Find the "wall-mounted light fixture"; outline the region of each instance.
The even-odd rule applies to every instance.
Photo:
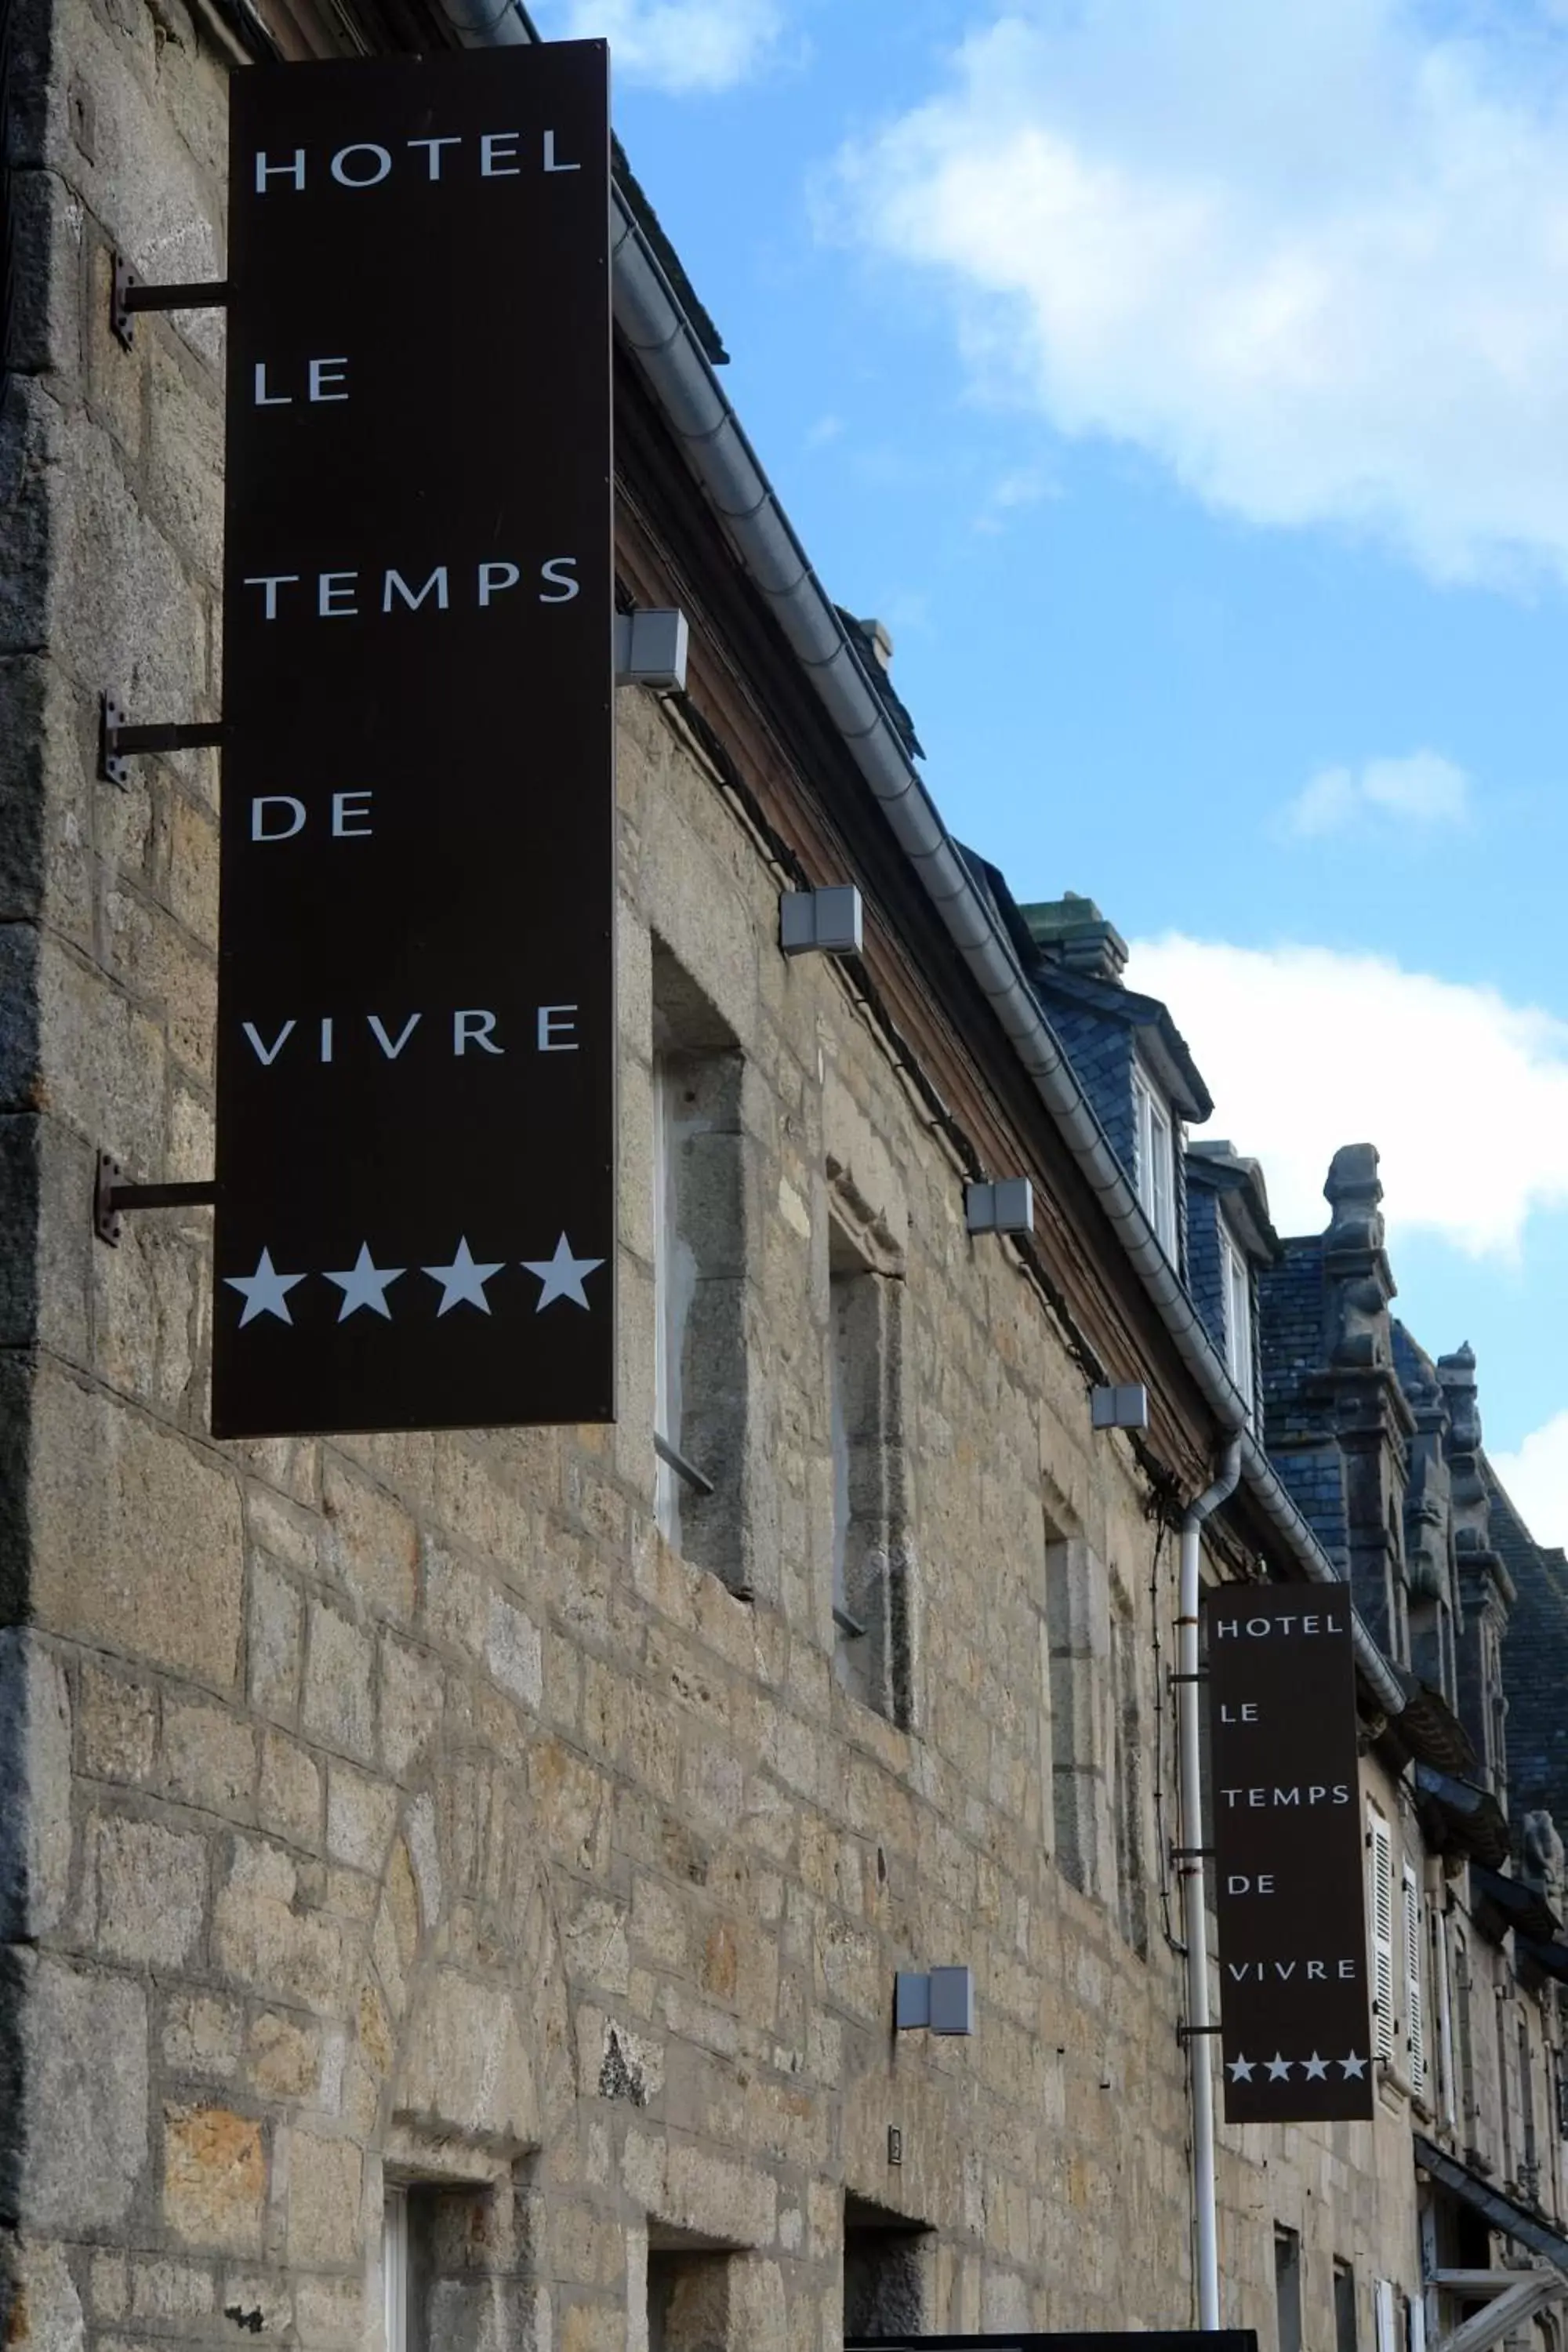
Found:
[[[683,689],[686,684],[689,631],[686,615],[677,609],[648,609],[615,616],[615,656],[617,685],[637,685]]]
[[[860,893],[854,885],[839,885],[784,893],[780,901],[780,946],[786,955],[815,953],[859,955],[863,941],[863,908]]]
[[[923,2028],[939,2034],[971,2035],[974,2032],[974,2000],[973,1970],[968,1967],[937,1967],[925,1973],[898,1971],[895,1990],[895,2030],[901,2031]]]
[[[1091,1392],[1091,1424],[1094,1429],[1145,1429],[1148,1425],[1148,1393],[1145,1385],[1134,1384],[1096,1386]]]
[[[971,1234],[1012,1234],[1032,1233],[1034,1219],[1033,1190],[1030,1179],[1016,1177],[1003,1180],[968,1182],[964,1190],[966,1228]]]

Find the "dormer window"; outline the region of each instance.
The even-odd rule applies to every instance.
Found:
[[[1226,1360],[1227,1370],[1251,1417],[1254,1401],[1254,1375],[1251,1284],[1249,1264],[1223,1225],[1220,1234],[1220,1256],[1224,1299]]]
[[[1173,1129],[1171,1113],[1141,1071],[1135,1068],[1132,1075],[1135,1119],[1136,1185],[1140,1202],[1168,1257],[1174,1263],[1177,1256],[1177,1240]]]

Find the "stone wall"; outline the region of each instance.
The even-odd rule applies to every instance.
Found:
[[[220,328],[209,318],[142,321],[127,355],[106,324],[110,249],[154,278],[219,275],[224,74],[219,36],[175,0],[61,0],[26,37],[20,362],[0,427],[18,555],[4,602],[5,946],[15,977],[0,1066],[13,1266],[3,1293],[10,1459],[0,1641],[0,1745],[9,1795],[0,1843],[0,2233],[12,2282],[10,2340],[117,2352],[258,2336],[312,2352],[377,2341],[384,2189],[410,2183],[434,2337],[457,2352],[642,2352],[651,2338],[824,2352],[842,2328],[847,2197],[858,2308],[921,2308],[926,2328],[1186,2324],[1192,2308],[1180,1964],[1161,1927],[1172,1793],[1166,1696],[1174,1570],[1127,1442],[1090,1435],[1084,1384],[1010,1246],[965,1234],[961,1171],[833,968],[776,952],[776,876],[683,730],[678,709],[620,698],[623,1388],[616,1428],[216,1445],[206,1437],[207,1244],[203,1214],[134,1217],[118,1251],[92,1239],[86,1209],[100,1146],[144,1178],[210,1171],[216,777],[205,756],[141,762],[123,794],[93,779],[97,694],[116,684],[138,715],[211,714],[216,695]],[[724,1463],[743,1556],[684,1560],[656,1526],[651,1078],[657,975],[677,973],[741,1056],[736,1127],[742,1433]],[[897,1250],[903,1302],[910,1727],[860,1703],[835,1672],[826,1382],[829,1177]],[[1414,2287],[1415,2254],[1405,2105],[1392,2088],[1379,2125],[1235,2138],[1225,2157],[1226,2315],[1271,2334],[1271,2218],[1304,2233],[1310,2341],[1329,2326],[1328,2250]],[[980,2023],[967,2041],[890,2033],[895,1969],[961,1959],[975,1968]],[[865,2211],[926,2229],[879,2273]],[[1083,1837],[1072,1883],[1054,1859],[1064,1773]],[[1071,1563],[1071,1606],[1052,1612],[1048,1577]]]

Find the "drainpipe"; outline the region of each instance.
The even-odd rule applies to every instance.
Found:
[[[1241,1471],[1240,1435],[1230,1438],[1214,1483],[1186,1507],[1180,1532],[1176,1706],[1180,1769],[1180,1861],[1186,1977],[1186,2021],[1193,2122],[1193,2175],[1200,2330],[1212,2331],[1220,2327],[1215,2143],[1214,2073],[1208,2044],[1210,2038],[1207,1916],[1204,1882],[1199,1673],[1200,1546],[1202,1530],[1211,1513],[1234,1492]]]

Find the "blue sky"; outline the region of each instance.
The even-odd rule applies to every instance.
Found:
[[[1568,1541],[1568,1360],[1559,1339],[1568,1256],[1568,0],[1319,0],[1300,11],[1214,0],[543,0],[541,28],[611,38],[620,136],[731,351],[730,393],[830,593],[892,630],[896,678],[927,747],[926,777],[952,827],[1003,867],[1020,898],[1087,892],[1135,945],[1131,978],[1168,999],[1217,1097],[1210,1132],[1261,1155],[1282,1230],[1321,1225],[1322,1172],[1342,1141],[1379,1144],[1400,1307],[1427,1349],[1478,1348],[1488,1442],[1543,1539]]]

